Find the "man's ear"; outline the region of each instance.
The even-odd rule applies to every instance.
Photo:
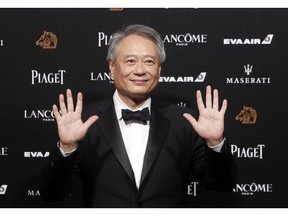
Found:
[[[110,59],[109,63],[109,67],[111,75],[111,76],[114,80],[114,73],[115,65]]]

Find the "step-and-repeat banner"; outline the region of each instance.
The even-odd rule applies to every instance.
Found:
[[[85,104],[111,95],[115,88],[105,59],[111,34],[125,26],[137,23],[153,27],[160,33],[165,43],[167,59],[163,66],[156,95],[179,106],[196,108],[195,93],[197,89],[204,91],[207,84],[220,90],[221,99],[228,98],[228,108],[225,118],[225,134],[231,145],[231,150],[237,162],[239,170],[238,178],[232,192],[207,191],[193,179],[187,184],[187,198],[189,207],[288,207],[288,163],[287,118],[288,102],[287,98],[288,86],[288,9],[228,9],[207,9],[179,8],[175,9],[137,8],[112,9],[104,8],[64,8],[12,9],[0,9],[0,90],[1,98],[0,174],[0,207],[80,207],[82,204],[80,183],[76,180],[72,195],[63,201],[52,203],[48,203],[42,200],[39,188],[40,175],[44,162],[49,156],[50,150],[57,141],[57,127],[52,111],[52,105],[58,102],[58,95],[70,87],[74,93],[79,91],[83,92]]]

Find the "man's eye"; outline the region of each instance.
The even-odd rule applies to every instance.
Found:
[[[148,65],[154,64],[154,61],[152,60],[146,60],[146,64],[150,64]]]
[[[130,59],[126,61],[128,64],[132,64],[136,62],[134,61],[136,60]]]

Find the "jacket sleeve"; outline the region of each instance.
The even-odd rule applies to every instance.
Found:
[[[195,144],[194,152],[192,170],[193,175],[200,184],[204,185],[206,189],[213,190],[224,191],[228,191],[232,190],[237,178],[237,166],[230,149],[230,145],[226,139],[222,147],[221,152],[217,152],[210,148],[208,146],[201,137],[197,137],[195,141],[196,145]]]
[[[42,198],[46,201],[57,201],[69,196],[71,192],[71,187],[72,175],[77,172],[78,168],[77,168],[79,153],[79,148],[72,153],[72,154],[67,157],[63,157],[58,147],[55,145],[48,159],[43,168],[42,173],[42,178],[40,184],[40,189]]]

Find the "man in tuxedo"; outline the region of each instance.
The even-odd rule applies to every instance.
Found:
[[[66,102],[63,94],[59,95],[59,108],[53,104],[53,111],[58,125],[59,142],[55,147],[44,170],[42,193],[44,199],[52,201],[60,200],[70,194],[72,175],[79,175],[82,182],[84,200],[85,206],[94,207],[185,207],[186,203],[187,189],[189,176],[193,175],[196,180],[209,189],[222,190],[231,190],[236,174],[236,168],[230,150],[229,145],[224,136],[224,115],[228,104],[225,98],[220,108],[218,102],[218,93],[216,89],[212,91],[210,86],[206,86],[206,99],[204,104],[200,90],[196,92],[197,101],[199,112],[164,102],[151,96],[158,83],[162,64],[166,58],[163,41],[155,30],[147,26],[135,24],[129,26],[113,35],[109,45],[107,58],[116,89],[112,98],[107,99],[82,107],[82,94],[78,92],[76,106],[74,107],[71,89],[66,90]]]

